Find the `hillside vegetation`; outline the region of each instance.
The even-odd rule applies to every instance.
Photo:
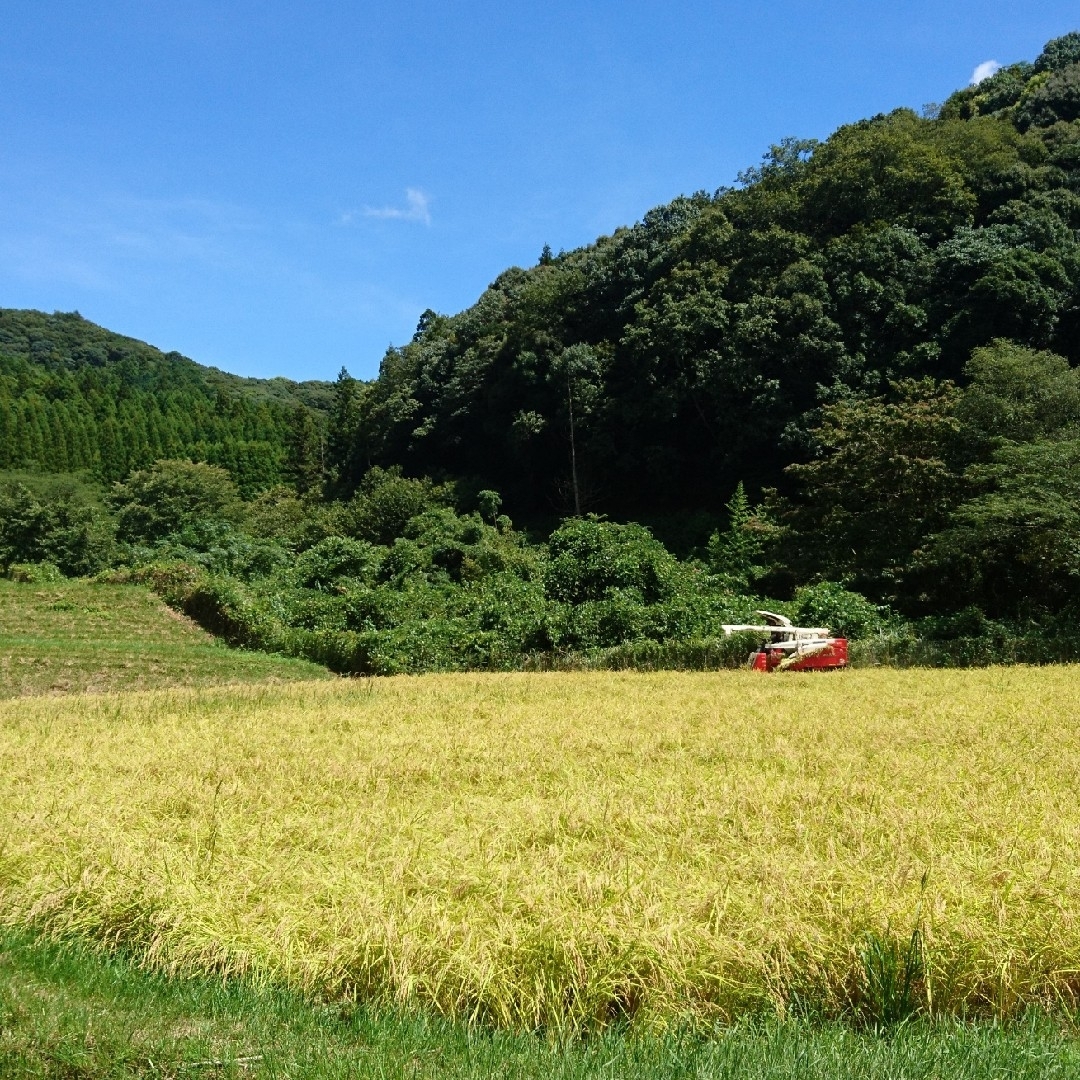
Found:
[[[194,618],[232,642],[309,658],[347,673],[567,666],[709,667],[742,662],[748,648],[721,642],[721,624],[751,620],[756,609],[781,611],[862,641],[854,655],[865,661],[955,664],[1076,659],[1080,547],[1080,32],[1050,41],[1035,62],[1015,64],[920,115],[903,109],[843,127],[822,143],[785,140],[732,188],[680,198],[592,245],[503,272],[468,311],[423,315],[412,342],[388,351],[376,380],[362,384],[343,371],[333,387],[242,382],[107,333],[76,317],[0,311],[0,473],[0,567],[49,562],[63,573],[149,583]]]
[[[788,139],[742,176],[740,187],[680,198],[586,248],[541,256],[539,266],[503,272],[472,308],[453,316],[426,313],[412,342],[387,352],[378,380],[357,395],[349,454],[337,463],[347,483],[373,464],[400,464],[411,472],[477,476],[504,494],[511,515],[574,511],[571,440],[577,457],[577,504],[623,518],[721,508],[740,479],[753,488],[781,483],[786,464],[829,454],[819,429],[840,405],[861,414],[879,398],[899,408],[914,395],[932,409],[950,380],[969,383],[972,352],[1003,338],[1023,349],[1052,351],[1074,364],[1080,359],[1080,241],[1080,33],[1051,42],[1034,64],[1015,64],[920,116],[905,108],[843,127],[822,143]],[[939,451],[955,473],[992,450],[983,441],[955,458]],[[1027,442],[1039,429],[1010,427],[989,433]]]

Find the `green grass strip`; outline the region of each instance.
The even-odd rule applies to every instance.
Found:
[[[0,1075],[6,1080],[40,1078],[110,1080],[133,1077],[252,1077],[333,1080],[355,1077],[507,1078],[569,1080],[592,1078],[776,1080],[992,1080],[1050,1080],[1080,1076],[1080,1044],[1061,1023],[1039,1014],[1008,1025],[917,1022],[880,1035],[842,1025],[760,1019],[711,1033],[630,1034],[614,1031],[583,1041],[557,1045],[538,1035],[490,1031],[413,1013],[380,1014],[311,1002],[289,993],[231,980],[169,978],[139,970],[123,958],[98,954],[83,946],[43,941],[25,932],[0,933]]]

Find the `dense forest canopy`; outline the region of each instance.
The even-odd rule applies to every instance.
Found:
[[[471,308],[452,316],[425,311],[411,341],[386,353],[376,380],[360,383],[343,370],[335,385],[237,379],[107,332],[77,316],[0,310],[0,471],[0,568],[42,563],[68,574],[105,572],[149,581],[231,640],[313,657],[347,672],[519,666],[532,657],[605,655],[612,662],[698,663],[716,643],[722,621],[742,622],[762,605],[875,642],[876,656],[949,662],[1080,657],[1071,627],[1080,615],[1080,32],[1052,40],[1033,63],[1013,64],[918,115],[906,108],[843,127],[823,142],[784,140],[731,188],[679,198],[591,245],[502,272]]]
[[[580,507],[625,519],[722,507],[736,484],[787,487],[782,468],[812,455],[821,408],[842,400],[892,394],[891,383],[910,377],[962,381],[972,351],[999,338],[1080,361],[1080,122],[1080,34],[1052,41],[1034,64],[1012,65],[921,116],[904,109],[844,127],[822,144],[788,140],[745,174],[740,187],[680,198],[586,248],[541,257],[536,267],[504,271],[471,309],[449,317],[426,312],[411,343],[387,352],[378,379],[357,396],[347,454],[336,464],[348,488],[372,465],[400,464],[411,474],[474,475],[503,493],[511,513],[525,517],[573,512],[571,450],[576,458]]]
[[[230,469],[245,492],[255,492],[289,476],[292,446],[305,428],[318,428],[330,401],[329,384],[239,378],[106,330],[74,313],[49,314],[0,308],[0,469],[39,467],[52,472],[87,471],[109,482],[158,459],[184,456],[217,463]]]

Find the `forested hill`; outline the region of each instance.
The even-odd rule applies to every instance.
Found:
[[[240,378],[107,330],[73,313],[47,313],[0,308],[0,470],[33,466],[54,472],[88,470],[103,480],[116,480],[160,458],[189,457],[226,466],[245,492],[257,491],[312,467],[320,426],[330,399],[330,384],[318,382],[297,383],[281,378],[265,380]]]
[[[1080,360],[1080,33],[1053,40],[1034,63],[1017,63],[920,114],[902,109],[843,127],[822,143],[785,140],[733,188],[679,198],[584,249],[542,254],[536,267],[504,271],[471,308],[454,316],[426,312],[411,343],[387,352],[375,383],[341,388],[335,464],[345,491],[372,465],[402,465],[410,474],[468,476],[501,492],[514,517],[593,511],[624,519],[721,507],[741,479],[752,492],[764,485],[792,486],[784,467],[822,454],[822,409],[881,396],[886,403],[901,400],[900,380],[926,377],[966,384],[972,351],[998,339]]]
[[[151,583],[206,626],[238,643],[303,656],[347,672],[386,673],[578,663],[699,666],[745,659],[745,643],[719,638],[761,607],[868,642],[865,656],[890,662],[967,663],[1077,659],[1080,582],[1080,32],[1052,41],[1033,64],[1015,64],[921,115],[903,109],[842,128],[823,143],[784,142],[734,188],[679,199],[593,245],[503,273],[471,309],[449,317],[426,312],[412,341],[387,353],[376,381],[319,387],[237,380],[101,330],[77,316],[0,311],[0,571],[30,582],[90,573]],[[29,463],[54,472],[88,469],[109,486],[41,476]]]

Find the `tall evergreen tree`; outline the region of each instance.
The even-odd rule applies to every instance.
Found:
[[[324,469],[323,458],[324,454],[323,437],[313,413],[305,405],[298,405],[294,411],[289,433],[285,469],[287,478],[301,494],[317,491],[321,483]]]
[[[357,382],[343,366],[334,385],[334,393],[326,440],[326,463],[331,489],[344,493],[351,492],[359,482],[361,472],[356,457],[356,430],[359,402],[359,391]]]

